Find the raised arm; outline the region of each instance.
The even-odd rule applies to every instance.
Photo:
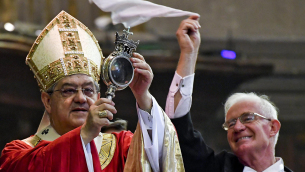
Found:
[[[193,81],[194,73],[200,45],[201,39],[199,31],[200,27],[201,27],[198,21],[200,16],[192,16],[182,21],[176,33],[180,48],[181,52],[176,71],[176,73],[172,82],[168,96],[166,104],[166,112],[170,118],[173,118],[179,103],[183,96],[188,97],[185,101],[187,101],[186,106],[186,108],[190,108],[192,88],[193,86]],[[184,114],[187,112],[182,112],[180,113]],[[183,90],[181,90],[181,87],[184,87]],[[184,84],[182,82],[185,80]]]
[[[176,33],[176,34],[179,44],[181,52],[179,60],[177,67],[177,73],[182,77],[184,77],[193,74],[195,70],[196,61],[197,61],[198,52],[201,40],[199,30],[201,26],[200,27],[199,21],[198,23],[199,17],[197,16],[192,16],[182,21]]]

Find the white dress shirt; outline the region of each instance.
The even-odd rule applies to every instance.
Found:
[[[176,71],[175,74],[171,84],[167,98],[166,106],[165,111],[168,116],[168,117],[172,119],[181,117],[185,115],[190,110],[192,102],[192,95],[193,89],[194,75],[196,74],[192,74],[182,78]],[[182,97],[176,109],[176,111],[174,111],[174,96],[179,90]]]
[[[263,171],[261,172],[284,172],[284,163],[282,159],[283,158],[277,157],[276,158],[277,162],[272,165]],[[253,169],[247,166],[245,166],[243,170],[243,172],[258,172]]]

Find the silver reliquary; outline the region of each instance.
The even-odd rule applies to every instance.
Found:
[[[104,61],[102,65],[102,74],[101,74],[103,81],[107,86],[108,88],[106,94],[107,99],[112,99],[115,95],[115,91],[117,90],[121,90],[125,88],[130,84],[133,79],[134,75],[134,69],[132,63],[130,60],[131,56],[132,58],[132,53],[137,50],[136,49],[139,43],[139,39],[137,42],[128,39],[128,36],[134,34],[131,32],[129,32],[129,27],[127,30],[123,30],[124,32],[121,37],[116,31],[115,49]]]

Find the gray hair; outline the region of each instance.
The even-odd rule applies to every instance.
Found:
[[[278,119],[278,109],[273,102],[270,101],[268,96],[266,95],[257,95],[256,93],[250,92],[252,93],[235,93],[230,96],[226,101],[224,107],[225,113],[225,117],[226,117],[228,110],[235,104],[243,100],[253,100],[259,103],[259,105],[263,113],[262,115],[268,118],[273,119]],[[275,135],[274,140],[274,147],[276,144],[278,139],[279,133],[279,132]]]

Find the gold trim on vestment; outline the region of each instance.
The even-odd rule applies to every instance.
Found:
[[[114,155],[114,154],[116,147],[116,142],[117,142],[116,138],[114,134],[107,134],[103,133],[103,139],[101,149],[99,153],[99,158],[101,166],[102,169],[106,168],[106,167],[111,161]]]
[[[39,142],[40,144],[41,138],[39,136],[35,135],[34,135],[30,141],[29,141],[34,147],[38,145]]]
[[[177,134],[173,124],[163,111],[165,129],[164,133],[164,137],[162,153],[162,158],[160,162],[160,171],[167,172],[167,171],[174,172],[185,172],[181,151],[179,143]],[[124,172],[151,172],[153,171],[144,149],[144,143],[141,128],[139,122],[135,132],[129,149],[127,158],[124,170]]]
[[[145,152],[144,147],[144,143],[141,128],[139,123],[138,123],[130,145],[128,153],[127,158],[124,169],[124,172],[152,172],[152,169],[148,159]]]
[[[116,149],[116,144],[117,140],[114,134],[111,134],[103,133],[103,137],[102,144],[99,154],[99,161],[100,159],[101,168],[103,169],[107,167],[111,161],[114,155],[114,153]],[[34,147],[38,145],[42,139],[38,136],[36,135],[35,134],[29,142],[34,146]]]
[[[180,172],[184,172],[185,171],[184,166],[182,155],[178,138],[175,128],[171,121],[165,113],[164,114],[164,122],[165,126],[164,139],[163,147],[162,164],[162,171]]]

